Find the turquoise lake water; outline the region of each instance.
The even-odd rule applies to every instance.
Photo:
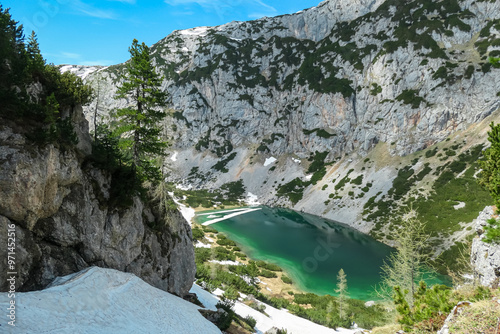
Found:
[[[343,268],[347,276],[350,297],[365,300],[375,299],[373,288],[380,280],[380,266],[393,249],[347,226],[319,217],[279,208],[262,207],[260,210],[233,217],[211,225],[237,243],[250,258],[257,260],[263,260],[274,263],[282,267],[297,285],[300,289],[322,295],[334,293],[338,271]],[[197,217],[197,222],[201,223],[211,218],[206,215]]]

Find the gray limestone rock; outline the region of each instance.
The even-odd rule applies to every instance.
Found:
[[[136,197],[130,207],[112,206],[109,201],[110,176],[79,158],[90,152],[90,139],[87,126],[78,130],[81,145],[74,150],[61,150],[51,145],[41,147],[31,144],[10,128],[0,127],[0,243],[7,246],[9,226],[15,231],[15,266],[12,271],[17,273],[16,286],[19,292],[43,288],[56,277],[76,272],[93,265],[134,273],[153,286],[183,296],[191,287],[195,275],[194,253],[190,226],[177,210],[168,213],[166,218],[157,212],[153,203],[143,203]],[[8,290],[6,278],[7,270],[0,272],[0,291]],[[7,247],[2,247],[0,254],[3,268],[7,268]],[[76,120],[87,123],[81,114],[81,107],[79,115],[74,116]]]
[[[493,210],[492,207],[486,207],[480,214],[476,221],[476,229],[478,236],[473,240],[471,252],[471,263],[473,267],[475,276],[481,285],[489,287],[496,288],[500,286],[500,245],[493,243],[486,243],[481,240],[484,238],[484,228],[487,224],[487,220],[491,218],[493,214]]]

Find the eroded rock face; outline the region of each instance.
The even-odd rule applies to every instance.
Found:
[[[150,206],[135,198],[131,207],[119,208],[108,205],[111,180],[106,173],[93,167],[82,159],[89,147],[89,139],[81,138],[79,150],[61,150],[51,145],[41,148],[27,142],[23,136],[15,133],[11,128],[0,128],[0,244],[7,245],[8,226],[14,225],[16,237],[15,259],[17,275],[16,286],[19,292],[43,288],[56,277],[76,272],[92,265],[111,268],[135,274],[155,287],[180,295],[187,293],[193,281],[195,272],[194,255],[190,226],[177,211],[168,214],[168,223]],[[6,270],[0,273],[0,291],[7,291]],[[7,254],[4,245],[0,251],[2,268],[6,268]],[[78,132],[81,136],[88,136],[88,130]]]
[[[500,18],[500,2],[464,0],[429,6],[420,0],[408,0],[403,7],[388,0],[326,0],[315,7],[297,13],[245,22],[234,22],[214,27],[201,27],[174,32],[151,46],[151,54],[156,70],[165,78],[161,86],[171,97],[172,116],[163,122],[173,150],[178,153],[178,160],[166,159],[165,163],[171,170],[168,181],[179,183],[187,181],[195,188],[218,189],[225,183],[241,179],[247,189],[266,205],[281,205],[343,222],[365,232],[370,232],[374,225],[363,212],[370,198],[386,195],[401,166],[386,166],[385,159],[377,149],[383,146],[390,156],[407,156],[469,130],[489,117],[494,121],[500,106],[500,70],[488,63],[488,54],[500,50],[497,42],[500,35],[497,25]],[[75,72],[100,91],[98,99],[85,109],[85,116],[93,125],[96,109],[99,120],[105,120],[110,111],[127,106],[130,101],[114,98],[124,70],[124,63],[105,68],[99,67],[67,66],[61,69]],[[318,190],[335,179],[342,180],[353,167],[349,163],[363,160],[371,154],[379,154],[382,167],[373,172],[364,171],[364,180],[373,184],[368,193],[356,199],[355,208],[338,197],[347,197],[348,192],[332,198]],[[309,158],[317,152],[328,152],[325,162],[341,161],[331,168],[317,187],[308,186],[302,199],[295,204],[275,192],[278,186],[306,176]],[[271,156],[278,159],[276,170],[270,170],[262,163]],[[229,160],[225,168],[213,168],[224,159]],[[477,138],[477,132],[469,138],[456,138],[457,142]]]
[[[486,207],[480,214],[476,221],[476,231],[478,235],[473,241],[471,253],[471,263],[474,269],[476,277],[478,278],[481,285],[489,287],[496,288],[500,286],[500,244],[492,244],[483,242],[484,234],[484,227],[488,224],[487,220],[493,216],[493,211],[492,207]]]

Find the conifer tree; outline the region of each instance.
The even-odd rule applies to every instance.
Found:
[[[498,211],[500,207],[500,124],[495,125],[492,121],[490,125],[490,130],[488,133],[488,140],[491,145],[483,153],[483,157],[479,160],[479,164],[482,170],[478,179],[481,186],[489,192],[496,206]],[[482,240],[489,243],[500,243],[500,223],[497,219],[493,218],[488,220],[488,224],[485,228],[485,238]],[[500,62],[497,61],[495,64],[500,68]]]
[[[116,132],[122,136],[121,147],[130,154],[132,165],[141,179],[155,182],[161,180],[161,172],[159,168],[154,166],[154,159],[159,156],[165,155],[164,150],[168,144],[160,138],[162,129],[159,124],[165,117],[166,94],[161,89],[162,78],[156,73],[150,57],[150,51],[148,46],[134,39],[132,45],[129,49],[131,59],[126,65],[124,81],[117,91],[116,98],[127,98],[133,100],[133,105],[116,111],[113,116],[120,121]]]
[[[428,255],[427,250],[429,238],[424,230],[425,226],[422,222],[414,218],[417,213],[411,212],[403,220],[400,227],[395,233],[395,238],[398,242],[395,252],[392,253],[382,267],[382,280],[381,289],[377,292],[389,300],[394,296],[394,288],[399,287],[404,297],[410,308],[413,307],[414,297],[417,290],[417,284],[422,278],[425,272],[425,267],[428,261]]]
[[[45,65],[45,60],[41,54],[37,37],[33,30],[27,42],[26,48],[28,59],[28,68],[30,72],[31,72],[33,76],[41,75],[44,69]]]
[[[488,191],[493,199],[496,206],[500,209],[500,124],[495,125],[492,121],[490,125],[491,129],[488,133],[488,141],[490,142],[491,146],[483,152],[483,158],[478,162],[482,170],[479,176],[479,184]]]
[[[346,301],[348,296],[347,291],[347,282],[346,275],[343,269],[340,269],[337,276],[337,287],[335,291],[338,295],[337,299],[338,303],[339,318],[343,321],[346,317],[347,312],[346,308],[347,304]]]

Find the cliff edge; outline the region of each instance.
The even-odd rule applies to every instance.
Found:
[[[132,206],[126,207],[110,199],[111,177],[107,172],[94,167],[88,158],[91,150],[91,143],[87,122],[84,117],[80,106],[69,113],[80,141],[73,150],[55,144],[37,145],[28,139],[21,126],[1,121],[0,130],[0,240],[2,245],[14,245],[8,250],[5,246],[0,250],[1,266],[17,274],[16,285],[17,291],[29,291],[43,288],[56,277],[70,274],[91,266],[110,268],[135,274],[155,287],[179,295],[185,295],[193,283],[195,272],[194,253],[190,226],[177,210],[167,213],[168,218],[159,214],[154,206],[134,197]],[[0,272],[0,291],[8,291],[7,270]],[[15,241],[12,237],[11,231],[15,231]],[[8,254],[12,262],[8,263]]]

